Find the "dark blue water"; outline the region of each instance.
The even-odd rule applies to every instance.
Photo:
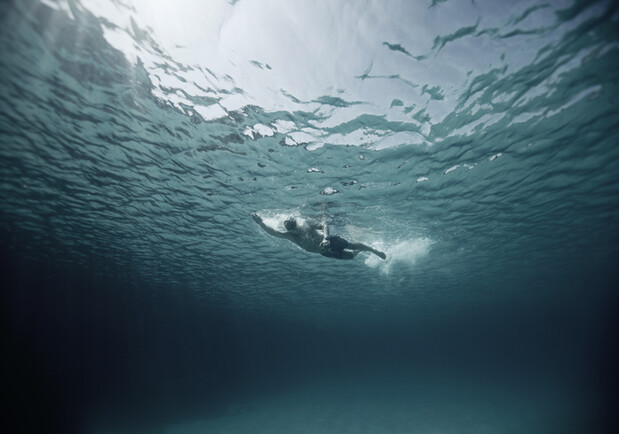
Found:
[[[615,1],[254,2],[249,0],[202,2],[27,0],[0,3],[0,242],[2,258],[3,432],[152,433],[607,433],[617,429],[617,340],[619,237],[619,10]],[[332,233],[386,252],[386,261],[364,252],[349,262],[308,253],[287,240],[270,236],[250,219],[255,211],[274,229],[282,231],[285,217],[327,222]]]

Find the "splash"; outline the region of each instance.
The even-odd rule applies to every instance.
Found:
[[[300,209],[291,209],[287,210],[279,209],[273,210],[262,210],[257,212],[262,218],[264,223],[268,226],[276,230],[285,231],[283,223],[287,218],[292,217],[296,219],[299,225],[303,225],[309,221],[301,215]]]
[[[428,254],[433,241],[428,238],[419,238],[399,239],[392,241],[385,241],[379,234],[375,234],[355,225],[347,224],[340,235],[352,242],[361,242],[383,252],[388,256],[384,261],[375,255],[368,254],[364,262],[366,266],[376,269],[385,275],[389,275],[396,264],[406,267],[413,267],[418,260]],[[302,216],[300,209],[279,210],[262,210],[258,212],[266,225],[276,230],[285,231],[283,223],[288,217],[295,217],[300,225],[305,224],[308,220]],[[334,233],[338,233],[337,227],[333,227]],[[356,260],[361,260],[364,255],[360,255]]]
[[[421,258],[427,255],[433,242],[428,238],[419,238],[415,239],[400,240],[393,243],[386,243],[382,241],[376,241],[369,244],[373,247],[386,253],[387,257],[384,261],[374,255],[368,256],[364,263],[369,267],[378,269],[383,275],[389,275],[393,267],[397,264],[406,267],[412,267]]]

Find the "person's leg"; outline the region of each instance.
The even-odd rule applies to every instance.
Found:
[[[341,254],[340,259],[344,259],[351,260],[355,258],[360,252],[359,250],[350,251],[348,250],[343,250]]]
[[[338,250],[340,251],[325,250],[327,251],[321,253],[321,255],[326,257],[340,259],[344,259],[349,260],[354,258],[359,252],[360,251]]]
[[[361,243],[350,243],[349,241],[347,249],[348,248],[352,250],[363,251],[368,251],[384,259],[387,257],[384,253],[372,248],[372,247],[366,245]]]
[[[373,250],[370,247],[364,244],[360,243],[354,243],[350,242],[349,241],[347,249],[348,248],[352,250],[369,251]]]

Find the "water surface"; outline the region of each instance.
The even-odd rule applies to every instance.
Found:
[[[80,432],[607,432],[616,398],[616,296],[619,243],[619,13],[615,1],[256,2],[247,0],[207,2],[31,0],[3,2],[0,11],[0,224],[5,280],[3,324],[12,355],[6,363],[15,416],[26,432],[44,425]],[[386,251],[386,261],[362,253],[353,261],[339,261],[308,253],[293,244],[266,234],[249,217],[258,211],[276,229],[288,215],[329,222],[333,233]]]

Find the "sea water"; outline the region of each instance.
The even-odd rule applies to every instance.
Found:
[[[3,275],[4,385],[11,432],[304,433],[603,433],[616,427],[616,330],[619,236],[619,11],[616,1],[284,1],[8,0],[0,4],[0,211]],[[351,262],[309,253],[285,239],[270,236],[251,219],[256,212],[275,230],[285,231],[282,222],[290,215],[307,222],[327,222],[332,234],[385,251],[386,259],[362,252]]]

